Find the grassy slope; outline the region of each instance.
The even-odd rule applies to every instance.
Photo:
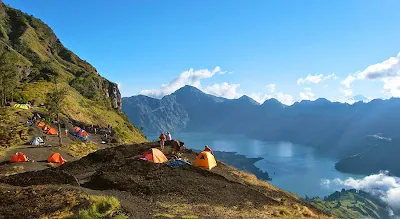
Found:
[[[322,200],[319,198],[314,198],[310,200],[313,205],[326,212],[336,216],[340,218],[359,218],[368,216],[374,218],[386,218],[388,214],[385,209],[385,205],[378,200],[374,198],[367,193],[361,191],[357,193],[355,190],[351,190],[343,191],[337,192]]]
[[[64,110],[64,114],[69,118],[91,124],[111,125],[125,143],[139,142],[143,142],[147,141],[143,135],[130,123],[126,116],[117,109],[111,104],[111,100],[108,96],[110,89],[114,84],[103,78],[98,74],[95,68],[64,47],[59,40],[48,26],[40,20],[7,6],[0,5],[0,15],[3,17],[0,20],[0,28],[1,32],[0,37],[0,53],[11,53],[19,58],[17,64],[21,70],[20,74],[22,79],[17,89],[18,97],[16,99],[23,102],[28,101],[33,101],[37,104],[45,103],[47,93],[53,92],[53,86],[49,81],[49,75],[55,75],[61,86],[66,87],[69,92]]]

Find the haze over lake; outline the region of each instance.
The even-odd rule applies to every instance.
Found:
[[[178,133],[171,137],[185,141],[185,146],[196,150],[200,150],[204,149],[204,145],[209,145],[214,151],[235,152],[250,158],[264,158],[254,163],[259,168],[263,171],[267,171],[272,179],[271,183],[276,186],[294,193],[302,197],[306,196],[326,196],[337,190],[342,189],[339,187],[332,187],[328,188],[321,186],[321,179],[346,178],[350,177],[357,178],[364,177],[339,172],[334,167],[335,161],[329,158],[321,156],[314,152],[313,148],[305,146],[293,144],[289,142],[265,142],[239,135],[229,135],[209,133]],[[152,136],[148,138],[153,141],[156,137]],[[218,160],[218,153],[216,156]]]

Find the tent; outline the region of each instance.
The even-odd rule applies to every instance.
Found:
[[[44,145],[45,143],[42,138],[38,137],[36,137],[32,138],[29,142],[32,146],[33,145],[37,146],[40,145]]]
[[[28,109],[31,107],[27,104],[14,104],[14,108],[24,109]]]
[[[85,130],[81,129],[76,133],[80,136],[89,136],[89,135]]]
[[[199,167],[205,168],[210,170],[216,166],[217,166],[217,164],[215,158],[210,152],[206,151],[202,151],[197,157],[194,163],[194,166]]]
[[[154,163],[163,163],[168,161],[168,160],[164,154],[160,150],[156,148],[153,148],[149,151],[145,152],[142,156],[141,158]]]
[[[58,135],[58,132],[55,130],[57,129],[51,128],[47,130],[46,134],[51,135]]]
[[[58,153],[54,153],[50,155],[48,159],[48,162],[53,163],[64,163],[65,161],[63,157]]]
[[[76,126],[73,128],[74,132],[78,133],[81,129],[80,127]]]
[[[44,122],[40,121],[37,123],[37,126],[42,128],[43,127],[46,125]]]
[[[75,131],[70,132],[70,134],[82,140],[83,141],[87,141],[88,139],[88,133],[82,129],[80,129],[84,131],[73,132]]]
[[[48,130],[51,129],[51,126],[49,125],[45,125],[41,128],[44,130]]]
[[[10,162],[14,163],[15,162],[27,162],[28,160],[28,159],[25,154],[21,152],[17,152],[17,153],[13,155],[10,161]]]

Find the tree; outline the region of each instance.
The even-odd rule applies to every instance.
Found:
[[[59,146],[62,146],[61,128],[60,123],[59,114],[62,113],[62,109],[64,104],[64,100],[68,93],[69,92],[65,89],[58,89],[57,79],[54,79],[55,88],[54,92],[49,94],[47,100],[47,104],[46,104],[50,117],[54,118],[55,117],[57,122],[58,130]]]
[[[18,81],[18,76],[17,72],[18,70],[16,64],[18,61],[15,55],[11,54],[10,52],[4,51],[0,56],[0,82],[1,90],[0,88],[1,100],[0,102],[3,107],[6,103],[10,96],[12,101],[12,97]]]

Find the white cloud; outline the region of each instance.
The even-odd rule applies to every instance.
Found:
[[[380,199],[388,204],[392,209],[395,213],[400,214],[400,178],[392,176],[389,176],[387,171],[383,171],[378,174],[374,174],[360,179],[348,178],[344,180],[337,178],[333,180],[325,179],[321,180],[321,186],[328,187],[332,184],[343,186],[347,189],[352,188],[365,191],[373,195],[380,197]]]
[[[274,96],[269,94],[256,93],[252,93],[249,95],[247,95],[256,101],[261,104],[264,102],[265,102],[265,100],[269,99],[274,98]]]
[[[332,79],[336,80],[338,77],[334,74],[330,74],[326,76],[325,76],[322,74],[317,75],[313,75],[309,74],[306,78],[300,78],[297,80],[297,84],[312,83],[317,84],[325,80]]]
[[[186,85],[190,85],[196,87],[200,89],[201,85],[200,81],[203,79],[209,78],[215,75],[216,74],[224,74],[227,72],[221,71],[221,67],[217,66],[211,71],[207,69],[194,70],[193,68],[190,69],[181,73],[178,77],[174,78],[169,84],[162,84],[160,88],[159,89],[145,90],[140,91],[140,95],[141,94],[153,97],[160,98],[164,96],[172,93],[182,87]]]
[[[294,99],[292,95],[288,94],[285,94],[281,92],[277,92],[279,93],[275,93],[275,96],[277,100],[286,105],[292,105],[294,103]]]
[[[294,99],[292,95],[288,94],[285,94],[281,92],[276,92],[276,84],[270,84],[266,86],[270,94],[254,93],[250,94],[249,97],[250,97],[261,104],[265,102],[266,100],[274,98],[278,100],[280,102],[286,105],[291,105],[294,103]]]
[[[270,93],[274,93],[276,88],[276,84],[269,84],[266,86]]]
[[[266,100],[274,98],[278,100],[280,102],[286,105],[291,105],[294,103],[294,99],[292,95],[288,94],[285,94],[281,92],[278,92],[271,94],[253,93],[248,96],[250,97],[261,104],[265,102]]]
[[[230,84],[226,82],[222,82],[224,83],[218,84],[216,83],[211,86],[206,87],[203,91],[206,93],[213,95],[230,99],[238,98],[238,97],[242,96],[237,90],[240,86],[240,84]]]
[[[122,84],[121,82],[116,82],[118,89],[121,90]]]
[[[396,57],[391,57],[388,59],[380,63],[374,64],[369,66],[365,69],[357,74],[357,78],[362,80],[363,79],[378,79],[391,78],[400,76],[400,53],[398,53]]]
[[[390,96],[396,97],[400,97],[400,77],[396,77],[394,78],[387,78],[383,79],[384,84],[383,88],[384,92],[385,93]]]
[[[301,100],[315,100],[316,98],[315,99],[315,94],[313,93],[311,88],[304,88],[304,91],[299,93],[300,99]]]
[[[356,78],[352,75],[351,74],[349,75],[342,81],[341,80],[341,84],[347,88],[350,88],[352,83],[353,83]]]
[[[340,92],[346,97],[348,97],[352,96],[353,92],[351,89],[346,89],[340,88]]]

